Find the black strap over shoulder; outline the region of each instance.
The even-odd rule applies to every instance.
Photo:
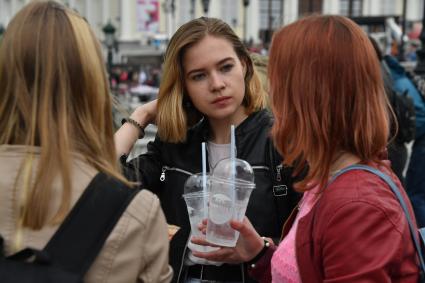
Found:
[[[139,190],[128,187],[119,181],[102,173],[98,173],[93,179],[83,193],[62,224],[51,239],[47,244],[43,251],[47,253],[51,262],[56,265],[60,266],[66,270],[80,275],[84,275],[100,251],[108,236],[133,198],[139,191]]]

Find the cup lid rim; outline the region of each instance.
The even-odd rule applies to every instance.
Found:
[[[240,187],[249,188],[255,188],[255,183],[253,182],[237,178],[235,178],[234,183],[236,185]],[[215,176],[212,176],[211,179],[212,181],[216,181],[228,184],[232,184],[232,181],[228,179]]]

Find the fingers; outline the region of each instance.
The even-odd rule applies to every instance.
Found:
[[[234,229],[240,232],[240,231],[245,228],[243,228],[245,224],[243,223],[245,222],[240,222],[236,220],[231,220],[230,222],[230,226]]]
[[[202,223],[198,224],[197,229],[198,227],[198,229],[202,234],[206,235],[207,224],[207,220],[203,220]]]
[[[258,235],[258,234],[255,229],[249,221],[247,217],[244,217],[244,218],[243,222],[241,222],[234,220],[231,221],[230,224],[232,228],[240,232],[241,235],[247,236],[251,236]]]
[[[211,252],[206,252],[208,253],[194,251],[192,252],[194,256],[206,259],[212,261],[227,263],[235,263],[239,261],[235,261],[234,256],[235,253],[234,248],[221,247],[219,250]]]
[[[216,247],[220,247],[220,246],[210,243],[204,238],[202,237],[198,237],[194,236],[191,238],[191,242],[195,244],[206,246]]]

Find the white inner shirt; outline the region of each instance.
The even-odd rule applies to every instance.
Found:
[[[230,158],[230,143],[228,144],[217,144],[210,141],[207,143],[208,149],[208,157],[210,169],[210,173],[214,169],[217,163],[221,160],[226,158]]]

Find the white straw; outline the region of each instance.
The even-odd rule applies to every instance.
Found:
[[[205,142],[202,142],[202,183],[204,198],[204,218],[206,218],[208,217],[207,212],[207,200],[206,196],[207,194],[206,175],[206,146]]]
[[[235,129],[234,125],[231,125],[231,147],[230,151],[231,150],[230,154],[232,166],[231,164],[231,177],[233,192],[232,196],[233,198],[233,203],[235,203],[235,187],[236,164],[235,160],[236,156],[235,136]]]
[[[233,164],[234,162],[234,160],[236,156],[235,138],[235,129],[234,125],[231,125],[231,140],[230,149],[231,153],[230,151],[230,156],[232,160]]]

